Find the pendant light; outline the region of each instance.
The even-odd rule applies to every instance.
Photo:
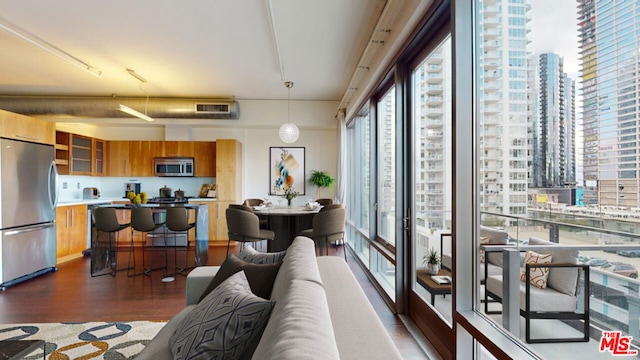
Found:
[[[296,142],[299,136],[299,129],[295,124],[291,122],[290,117],[290,91],[293,86],[293,82],[287,80],[284,84],[288,89],[288,122],[282,125],[279,130],[279,136],[282,141],[286,143],[292,143]]]

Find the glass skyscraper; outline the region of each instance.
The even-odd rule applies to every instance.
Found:
[[[585,191],[584,196],[584,203],[630,207],[640,207],[638,196],[639,141],[638,136],[640,115],[638,100],[640,29],[640,5],[637,1],[627,0],[580,0],[579,5],[579,26],[583,84],[584,164]]]

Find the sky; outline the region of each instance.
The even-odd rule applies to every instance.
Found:
[[[579,73],[578,44],[578,27],[577,20],[578,4],[576,0],[530,0],[531,8],[531,23],[532,29],[531,36],[532,42],[531,44],[533,53],[538,54],[544,52],[553,52],[564,58],[565,73],[566,71],[572,79],[578,80]]]
[[[574,0],[530,0],[531,8],[531,48],[534,55],[546,52],[553,52],[563,57],[564,71],[575,81],[576,89],[576,115],[577,119],[575,146],[576,144],[576,175],[578,184],[583,181],[582,164],[583,135],[582,130],[582,102],[580,78],[579,44],[577,13],[578,13],[578,2]]]

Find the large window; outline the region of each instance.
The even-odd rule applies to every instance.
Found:
[[[396,185],[396,128],[395,87],[393,87],[377,102],[377,137],[378,143],[377,154],[377,234],[380,239],[394,246],[396,237],[395,231],[396,211],[395,207]]]

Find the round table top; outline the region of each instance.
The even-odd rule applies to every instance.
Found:
[[[254,207],[254,213],[261,215],[299,215],[314,214],[319,212],[320,207],[316,208],[309,208],[305,206],[269,206],[267,207]]]

